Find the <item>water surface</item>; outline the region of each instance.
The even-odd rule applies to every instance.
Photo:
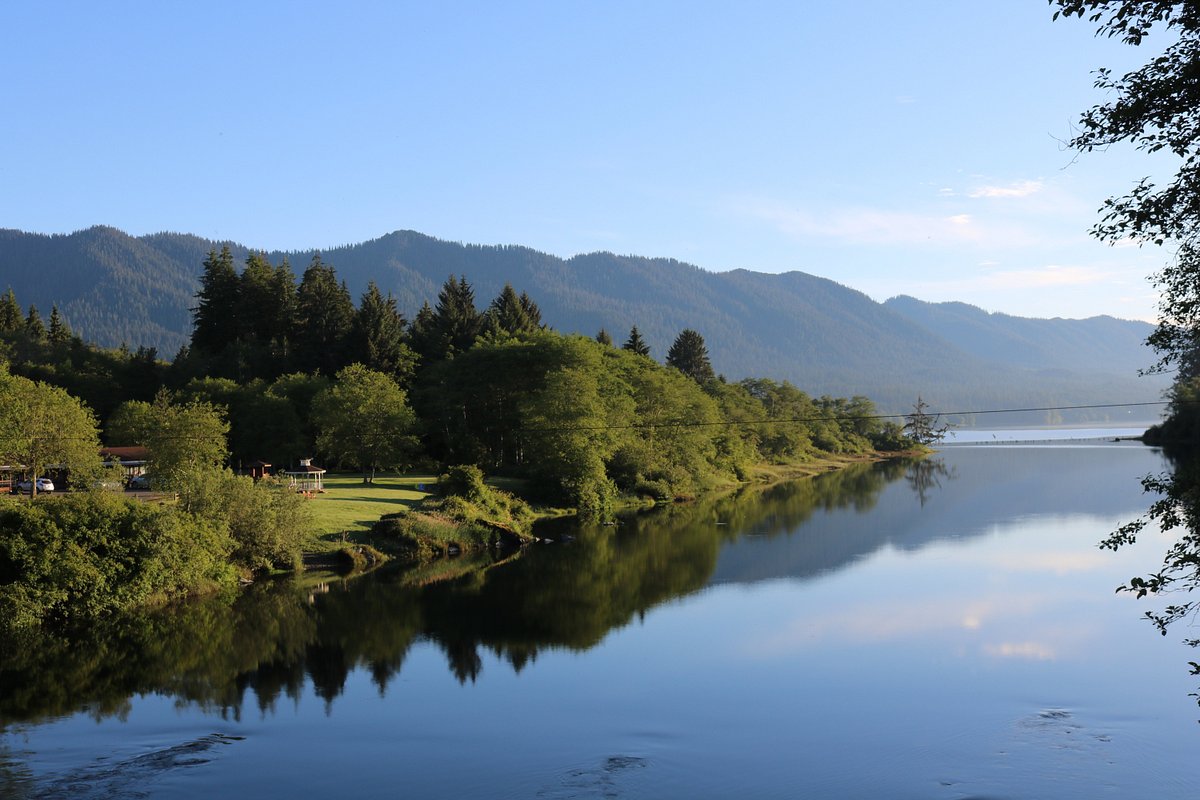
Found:
[[[1156,451],[1134,444],[1059,445],[1042,447],[953,447],[931,460],[872,465],[624,520],[618,527],[547,528],[558,540],[499,563],[459,562],[312,587],[257,586],[239,596],[116,621],[64,639],[44,636],[6,645],[0,664],[0,794],[15,797],[403,796],[460,798],[1003,797],[1194,796],[1200,728],[1186,662],[1197,654],[1138,618],[1143,608],[1113,588],[1159,562],[1166,543],[1153,533],[1119,555],[1096,549],[1097,540],[1147,507],[1137,478],[1166,467]]]

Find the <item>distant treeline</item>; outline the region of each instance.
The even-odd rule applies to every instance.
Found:
[[[665,499],[693,494],[712,483],[744,478],[751,464],[803,461],[819,454],[899,448],[907,444],[898,424],[878,420],[868,398],[813,398],[793,385],[764,378],[729,382],[714,374],[703,335],[692,329],[681,331],[661,364],[653,359],[636,326],[616,339],[602,329],[594,338],[556,333],[543,324],[537,303],[508,285],[482,309],[466,276],[449,276],[435,299],[407,321],[392,298],[370,283],[356,305],[332,265],[315,256],[298,281],[286,258],[275,265],[263,254],[250,254],[240,272],[229,250],[211,251],[204,262],[190,343],[168,364],[152,350],[102,350],[85,345],[51,312],[50,326],[43,325],[34,307],[23,313],[10,289],[0,305],[0,352],[15,373],[64,387],[96,410],[108,445],[135,445],[129,403],[140,409],[165,392],[174,403],[209,403],[228,416],[230,461],[234,466],[260,460],[280,467],[314,454],[331,466],[373,468],[475,463],[486,472],[523,476],[547,500],[601,512],[619,492]],[[343,395],[366,382],[404,408],[397,419],[411,420],[408,447],[368,448],[350,426],[330,436],[331,415],[356,419],[356,410],[331,405],[330,396],[346,380]]]

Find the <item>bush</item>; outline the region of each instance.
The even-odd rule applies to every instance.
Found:
[[[478,502],[487,496],[490,490],[485,484],[483,473],[478,466],[470,464],[450,466],[446,472],[439,477],[438,486],[439,493],[447,497],[462,497],[473,502]]]
[[[0,528],[7,532],[0,540],[0,631],[48,622],[95,617],[149,602],[189,594],[220,584],[232,584],[233,572],[227,561],[234,546],[225,527],[181,513],[172,507],[148,505],[104,492],[69,494],[36,502],[0,505]]]
[[[234,544],[232,557],[237,566],[250,570],[269,569],[273,567],[298,568],[306,531],[311,525],[310,511],[300,496],[285,484],[271,480],[256,482],[249,477],[234,475],[229,469],[200,471],[192,474],[180,489],[181,508],[198,518],[225,527]]]

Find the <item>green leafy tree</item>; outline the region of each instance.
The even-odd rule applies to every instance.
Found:
[[[651,360],[625,351],[610,350],[605,372],[624,389],[633,405],[627,426],[623,427],[609,463],[609,474],[620,488],[664,500],[692,494],[718,473],[716,438],[721,418],[716,402],[693,381],[676,370],[664,368]]]
[[[1136,70],[1120,76],[1105,68],[1097,69],[1095,85],[1110,99],[1083,112],[1069,145],[1084,154],[1126,141],[1144,152],[1173,156],[1177,172],[1165,185],[1157,185],[1149,178],[1142,179],[1127,194],[1107,200],[1093,235],[1110,242],[1128,241],[1170,247],[1175,253],[1153,280],[1159,294],[1159,325],[1148,340],[1160,357],[1155,369],[1164,371],[1177,365],[1186,378],[1200,371],[1200,185],[1200,137],[1195,133],[1200,120],[1200,84],[1195,77],[1200,70],[1200,6],[1190,2],[1126,2],[1115,0],[1051,0],[1058,8],[1054,17],[1078,17],[1098,24],[1097,35],[1119,39],[1130,46],[1140,46],[1156,31],[1168,46]]]
[[[318,429],[317,448],[337,462],[355,466],[362,470],[363,484],[371,484],[377,469],[398,467],[408,458],[416,442],[411,434],[415,419],[404,392],[391,377],[355,364],[340,371],[329,388],[314,400],[314,418]]]
[[[631,328],[629,337],[622,346],[623,349],[634,353],[638,355],[649,357],[650,349],[640,334],[636,325]]]
[[[704,339],[699,333],[691,329],[684,329],[677,337],[669,349],[666,360],[667,365],[675,368],[701,385],[705,385],[716,380]]]
[[[597,369],[581,365],[556,370],[546,375],[540,390],[524,399],[524,411],[531,464],[543,483],[553,486],[559,496],[576,507],[584,516],[597,517],[609,514],[616,489],[606,473],[605,459],[612,451],[612,434],[605,428],[608,416],[601,388],[601,378]]]
[[[146,413],[139,418],[146,427],[134,432],[136,442],[148,448],[147,470],[153,487],[160,490],[184,492],[190,483],[200,480],[203,473],[221,469],[228,455],[227,444],[229,425],[222,410],[210,403],[196,400],[174,404],[167,393],[161,391]]]
[[[601,344],[610,347],[614,346],[613,340],[610,334],[602,327],[596,335],[596,341]]]
[[[247,476],[240,476],[225,468],[204,470],[194,474],[180,493],[180,507],[195,518],[213,523],[221,530],[226,531],[233,545],[230,557],[236,565],[246,570],[255,571],[278,567],[298,569],[304,539],[312,523],[310,509],[299,495],[287,485],[268,479],[257,482]]]
[[[36,478],[45,475],[49,466],[63,467],[76,485],[87,486],[99,473],[101,468],[98,426],[93,413],[79,400],[60,388],[11,374],[0,366],[0,462],[22,468],[33,483],[33,494],[37,493]]]
[[[1183,400],[1194,391],[1193,379],[1200,376],[1200,135],[1200,80],[1200,5],[1192,2],[1133,2],[1114,0],[1052,0],[1056,17],[1079,17],[1097,25],[1097,35],[1119,39],[1130,46],[1140,46],[1155,35],[1166,46],[1142,66],[1119,77],[1103,67],[1096,72],[1096,87],[1105,92],[1108,100],[1083,112],[1070,146],[1081,152],[1102,151],[1116,143],[1130,143],[1140,150],[1171,158],[1176,173],[1162,186],[1145,177],[1126,194],[1106,201],[1093,235],[1110,242],[1127,240],[1167,248],[1174,252],[1153,281],[1159,293],[1159,324],[1148,340],[1160,357],[1154,370],[1179,369],[1173,400]],[[1168,551],[1160,571],[1132,579],[1120,589],[1142,596],[1200,589],[1200,476],[1193,453],[1170,474],[1143,480],[1146,489],[1161,495],[1145,517],[1122,527],[1101,544],[1114,549],[1133,543],[1148,521],[1156,521],[1164,532],[1183,531]],[[1165,635],[1170,624],[1193,617],[1200,606],[1195,600],[1171,603],[1164,610],[1145,613]],[[1200,409],[1188,402],[1171,406],[1172,418],[1159,434],[1195,432],[1198,425],[1179,416],[1200,417]],[[1200,674],[1200,664],[1192,662],[1193,674]]]
[[[313,453],[317,432],[313,414],[314,399],[331,385],[331,379],[324,376],[296,372],[281,376],[271,383],[267,389],[267,395],[287,399],[298,419],[299,427],[296,443],[297,449],[285,463],[291,463],[292,459]]]

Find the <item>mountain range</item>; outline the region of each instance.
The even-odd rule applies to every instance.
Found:
[[[393,295],[409,319],[425,300],[435,304],[438,290],[450,274],[467,277],[482,308],[509,282],[539,304],[545,322],[559,331],[594,335],[603,327],[620,344],[635,324],[660,361],[680,330],[692,327],[704,336],[716,371],[731,380],[757,376],[790,381],[813,395],[867,395],[887,411],[908,411],[919,394],[935,409],[966,410],[1158,401],[1167,382],[1162,378],[1138,378],[1137,371],[1154,360],[1144,341],[1152,325],[1104,316],[1082,319],[1031,319],[993,313],[962,303],[929,303],[905,296],[881,303],[836,282],[801,272],[767,274],[742,269],[717,273],[671,259],[592,253],[564,259],[519,246],[482,246],[443,241],[412,231],[397,231],[367,242],[320,251],[357,299],[371,280]],[[47,235],[0,228],[0,286],[11,285],[22,305],[36,304],[45,318],[53,304],[81,337],[103,346],[151,346],[169,358],[188,341],[202,262],[211,249],[228,246],[240,262],[252,248],[173,232],[134,237],[110,227],[99,226],[69,234]],[[299,277],[316,251],[266,252],[273,264],[287,258]],[[1098,410],[1085,419],[1127,419],[1127,411]],[[1153,407],[1138,419],[1157,415]]]

